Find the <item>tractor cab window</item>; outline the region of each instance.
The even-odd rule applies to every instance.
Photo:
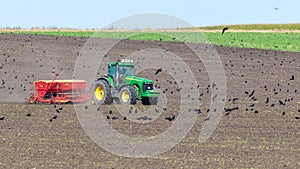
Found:
[[[108,65],[108,76],[110,76],[114,78],[115,78],[116,74],[116,66],[114,66]]]
[[[119,74],[121,77],[132,76],[133,76],[133,67],[131,66],[120,66],[119,69]]]

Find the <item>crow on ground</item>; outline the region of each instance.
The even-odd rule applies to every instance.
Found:
[[[137,120],[152,120],[152,118],[145,116],[137,118]]]
[[[266,104],[269,103],[269,99],[268,96],[265,102]]]
[[[249,96],[250,97],[252,97],[254,94],[255,90],[253,90]]]
[[[285,105],[285,102],[281,100],[279,100],[279,104],[281,105]]]
[[[225,113],[226,112],[225,116],[229,115],[232,111],[237,110],[239,109],[238,105],[237,107],[231,108],[224,108]]]
[[[113,115],[112,120],[116,120],[120,117],[115,116],[114,117]]]
[[[240,99],[238,98],[233,98],[232,101],[232,103],[234,103],[238,100]]]
[[[293,74],[290,79],[291,80],[295,80],[295,78]]]
[[[194,111],[198,114],[202,113],[201,112],[201,110],[199,109],[194,109]]]
[[[171,121],[175,120],[175,115],[174,115],[164,118],[169,121]]]

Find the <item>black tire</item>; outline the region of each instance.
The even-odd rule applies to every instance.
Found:
[[[127,87],[123,87],[120,92],[119,95],[119,102],[122,104],[131,104],[133,105],[137,103],[137,95],[135,89],[131,86],[125,86]]]
[[[158,101],[158,97],[143,97],[142,100],[142,104],[145,105],[157,105]]]
[[[110,104],[114,101],[113,100],[111,93],[111,89],[107,81],[101,79],[96,82],[93,88],[93,98],[95,102],[95,103],[100,104]]]

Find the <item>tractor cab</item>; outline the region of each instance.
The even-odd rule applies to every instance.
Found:
[[[128,76],[134,76],[134,65],[132,61],[130,60],[123,60],[120,62],[109,62],[108,65],[108,74],[107,76],[111,78],[111,83],[112,83],[114,87],[119,87],[125,84],[125,77]]]

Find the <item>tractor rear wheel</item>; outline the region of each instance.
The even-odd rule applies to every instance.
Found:
[[[127,87],[123,87],[120,92],[119,97],[119,102],[122,104],[132,104],[132,105],[136,104],[137,100],[137,95],[135,89],[131,86],[125,86]]]
[[[94,91],[93,94],[94,101],[98,104],[110,104],[114,101],[113,100],[111,93],[111,89],[107,81],[100,79],[102,80],[99,80],[95,83],[93,91]]]

